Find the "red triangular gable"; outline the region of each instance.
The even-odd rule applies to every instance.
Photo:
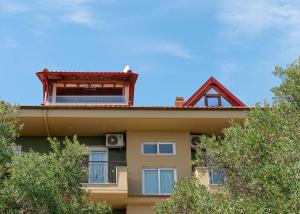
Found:
[[[222,96],[233,106],[245,106],[245,104],[236,97],[227,89],[219,82],[213,77],[210,77],[191,97],[182,105],[185,106],[191,107],[195,105],[206,93],[208,91],[212,88],[213,88]]]

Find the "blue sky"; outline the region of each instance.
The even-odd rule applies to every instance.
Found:
[[[173,105],[176,96],[183,96],[187,99],[211,76],[215,77],[245,103],[251,105],[271,98],[270,88],[280,82],[271,74],[276,65],[285,66],[293,62],[300,54],[300,0],[154,0],[148,1],[128,0],[0,0],[0,98],[21,105],[39,105],[42,101],[41,85],[34,73],[46,67],[50,70],[77,71],[121,71],[128,63],[132,69],[140,75],[136,86],[135,105]]]

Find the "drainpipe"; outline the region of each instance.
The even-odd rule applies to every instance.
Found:
[[[44,121],[44,123],[48,137],[52,137],[51,136],[50,132],[47,118],[48,114],[46,113],[48,113],[48,109],[44,109],[43,117]]]

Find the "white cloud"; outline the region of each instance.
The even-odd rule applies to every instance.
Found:
[[[141,55],[160,54],[185,59],[189,59],[193,57],[189,49],[183,45],[177,42],[166,40],[155,40],[150,38],[146,38],[142,40],[141,38],[133,37],[113,37],[112,42],[108,41],[111,46],[113,47],[134,55]]]
[[[0,13],[4,14],[7,13],[16,13],[25,12],[29,10],[28,6],[19,2],[13,1],[4,0],[0,0]]]
[[[218,6],[220,6],[219,17],[220,22],[224,24],[226,30],[222,32],[222,38],[227,38],[230,43],[241,43],[245,44],[245,38],[262,38],[267,35],[268,41],[272,41],[272,47],[274,48],[272,56],[269,60],[276,58],[280,59],[284,58],[290,60],[300,54],[300,0],[244,0],[240,1],[234,0],[220,0]],[[277,48],[278,51],[274,52]]]
[[[222,0],[220,4],[221,9],[220,20],[226,24],[230,32],[234,34],[240,34],[257,35],[267,30],[272,29],[280,30],[284,31],[291,36],[300,32],[300,1],[266,0],[245,0],[241,1],[231,0]]]
[[[10,37],[4,37],[6,38],[2,38],[0,44],[0,48],[8,49],[15,48],[18,46],[17,42],[13,39]]]
[[[33,24],[37,26],[38,22],[43,29],[45,24],[49,25],[49,20],[51,20],[53,24],[57,24],[57,21],[60,21],[64,23],[72,23],[88,27],[98,28],[103,26],[103,22],[94,12],[94,6],[98,4],[106,4],[113,3],[115,0],[44,0],[42,1],[38,0],[34,0],[30,3],[26,3],[14,0],[0,0],[0,14],[14,13],[18,13],[25,12],[30,15],[30,19],[27,23]],[[46,23],[42,22],[46,19]],[[39,17],[45,17],[42,19]]]
[[[97,2],[98,3],[105,3],[105,1],[103,0],[97,0],[99,1],[93,0],[44,0],[46,1],[39,2],[37,3],[41,6],[47,7],[49,11],[56,12],[58,15],[59,19],[66,23],[71,23],[80,25],[88,27],[98,28],[103,26],[103,21],[100,20],[94,15],[92,5]],[[105,0],[108,1],[110,0]]]
[[[189,50],[178,43],[170,42],[162,41],[164,42],[155,42],[151,44],[147,45],[144,46],[146,52],[162,53],[178,57],[187,59],[192,57]]]
[[[74,23],[77,24],[94,28],[98,28],[103,27],[103,23],[101,21],[94,18],[91,12],[83,11],[76,11],[76,12],[63,16],[62,19],[66,22]]]

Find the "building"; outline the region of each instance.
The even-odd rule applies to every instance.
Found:
[[[219,82],[212,77],[197,90],[190,98],[185,100],[181,97],[177,97],[173,106],[134,106],[134,89],[138,75],[129,70],[125,72],[53,72],[46,69],[36,74],[43,84],[43,103],[39,106],[21,106],[20,113],[21,121],[25,124],[17,143],[18,150],[25,152],[31,149],[40,152],[49,152],[50,146],[46,139],[49,136],[55,137],[72,136],[76,134],[81,142],[89,147],[89,176],[82,184],[91,200],[105,200],[111,203],[116,213],[126,213],[130,214],[139,213],[153,213],[152,207],[155,203],[167,200],[172,190],[172,184],[184,177],[190,176],[196,171],[202,183],[212,190],[218,189],[220,173],[214,172],[205,167],[192,168],[193,146],[199,142],[199,135],[221,135],[223,129],[229,126],[229,121],[233,120],[238,123],[243,123],[248,108]]]

